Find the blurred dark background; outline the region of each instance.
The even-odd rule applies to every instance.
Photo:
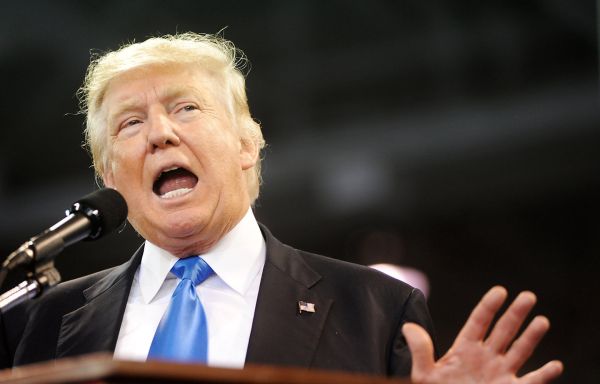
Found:
[[[74,200],[95,188],[89,157],[81,147],[83,117],[76,114],[79,105],[74,95],[83,78],[91,50],[115,49],[121,43],[158,34],[191,31],[215,33],[225,27],[224,35],[245,51],[253,65],[247,83],[252,113],[262,124],[267,143],[262,194],[256,208],[257,216],[283,241],[300,248],[359,263],[391,262],[422,270],[429,278],[431,289],[429,301],[441,348],[445,351],[474,304],[492,284],[505,284],[513,298],[517,291],[530,288],[540,296],[535,312],[549,315],[554,326],[527,367],[531,369],[550,359],[561,358],[567,370],[559,382],[597,382],[600,377],[600,330],[598,260],[600,253],[600,115],[598,99],[597,10],[594,0],[424,1],[219,1],[23,1],[0,4],[0,122],[0,254],[3,258],[28,238],[57,221]],[[125,261],[141,242],[129,226],[104,241],[74,245],[56,260],[65,280]]]

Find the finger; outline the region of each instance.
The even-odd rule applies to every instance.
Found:
[[[536,302],[536,296],[531,292],[521,292],[501,317],[496,323],[485,344],[489,346],[494,350],[498,352],[504,352],[515,336],[522,325],[526,317]]]
[[[495,286],[488,291],[483,297],[473,310],[454,342],[455,345],[463,340],[472,341],[478,341],[483,340],[492,320],[504,302],[507,296],[506,288]]]
[[[545,316],[538,316],[532,320],[525,330],[512,345],[506,354],[506,360],[507,366],[511,371],[516,372],[527,360],[531,355],[539,343],[550,327],[550,322]]]
[[[543,367],[542,367],[525,375],[517,380],[521,384],[542,384],[547,383],[553,380],[562,374],[564,368],[562,363],[557,360],[546,363]]]
[[[431,338],[427,332],[419,325],[412,323],[405,323],[402,328],[402,332],[406,340],[412,356],[412,366],[411,377],[414,382],[420,382],[427,374],[433,370],[435,362],[434,361],[434,350]]]

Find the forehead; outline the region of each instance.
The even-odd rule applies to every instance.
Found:
[[[195,96],[207,101],[223,98],[219,87],[217,77],[214,73],[196,66],[180,64],[174,65],[156,65],[132,69],[115,77],[108,83],[101,106],[102,110],[108,115],[112,115],[126,108],[141,106],[154,99],[162,101],[182,96]]]

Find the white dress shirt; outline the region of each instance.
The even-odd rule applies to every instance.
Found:
[[[208,331],[208,366],[239,368],[244,366],[257,297],[266,253],[266,245],[251,209],[249,209],[244,218],[207,253],[200,255],[216,273],[195,288],[205,309]],[[136,273],[126,307],[114,354],[114,359],[136,360],[145,361],[155,332],[179,281],[170,271],[178,258],[151,243],[146,241],[140,265]]]

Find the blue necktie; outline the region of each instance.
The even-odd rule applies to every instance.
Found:
[[[208,336],[205,312],[194,287],[214,273],[209,265],[199,257],[188,257],[177,261],[170,271],[181,279],[172,296],[171,301],[157,329],[148,354],[148,359],[155,359],[194,363],[207,363]]]

